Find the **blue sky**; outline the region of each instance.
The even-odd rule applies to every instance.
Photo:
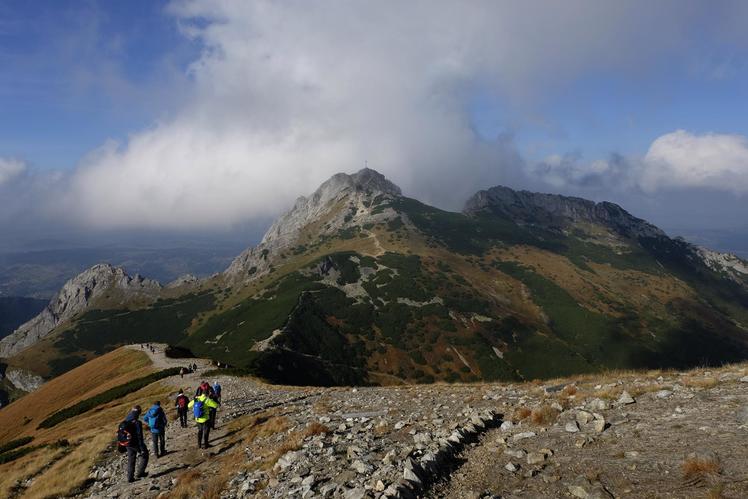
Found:
[[[7,203],[0,226],[61,224],[93,231],[105,229],[227,231],[271,218],[336,171],[354,171],[366,161],[401,185],[407,194],[455,210],[471,192],[496,184],[613,200],[659,224],[674,227],[718,224],[746,231],[745,197],[748,193],[748,39],[746,2],[661,1],[477,2],[282,2],[226,0],[36,1],[1,0],[0,13],[0,194]]]
[[[11,0],[0,2],[0,65],[4,68],[0,74],[0,110],[6,119],[0,120],[0,156],[22,157],[37,167],[45,169],[72,168],[86,154],[110,138],[124,137],[170,112],[170,106],[178,104],[161,98],[169,95],[161,85],[177,85],[187,66],[198,54],[200,47],[180,34],[175,18],[164,13],[165,1],[131,0],[125,2],[63,1],[45,0],[32,2]]]

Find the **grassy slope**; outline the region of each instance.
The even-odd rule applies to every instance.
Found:
[[[74,324],[64,327],[11,359],[8,364],[18,366],[34,366],[34,370],[43,376],[57,376],[103,353],[113,350],[121,345],[144,342],[157,342],[176,343],[183,339],[193,320],[215,306],[215,293],[209,289],[196,293],[190,293],[179,297],[162,299],[147,307],[133,310],[119,308],[102,310],[96,309],[84,313]]]
[[[377,234],[380,249],[394,253],[359,252],[358,257],[377,255],[378,274],[365,286],[369,296],[361,304],[305,276],[284,274],[259,285],[268,293],[259,299],[234,301],[233,308],[209,318],[187,341],[195,349],[239,365],[256,363],[257,354],[248,352],[252,344],[285,325],[289,332],[281,343],[287,348],[321,358],[341,370],[357,366],[370,370],[369,380],[381,382],[380,373],[393,379],[429,381],[436,379],[457,380],[551,377],[610,368],[677,366],[740,360],[748,355],[743,332],[730,323],[720,311],[736,305],[735,296],[713,291],[721,282],[699,269],[689,274],[647,247],[632,241],[617,242],[618,247],[596,243],[581,231],[566,235],[541,229],[520,227],[503,218],[486,214],[472,218],[435,209],[406,198],[393,205],[420,229],[414,233],[400,222],[357,230],[354,237],[327,240],[311,255],[301,248],[285,264],[292,271],[369,234]],[[400,297],[423,302],[438,295],[445,303],[417,309],[396,302]],[[260,366],[264,370],[284,362],[276,356]],[[466,320],[472,313],[487,317],[482,324]],[[693,285],[707,281],[709,290],[696,292]],[[605,236],[604,228],[588,227],[586,231]],[[296,362],[290,368],[309,369],[307,364]],[[505,353],[503,360],[495,354],[494,346]],[[388,306],[371,307],[370,299]],[[344,261],[338,270],[350,273]],[[326,340],[334,342],[320,349]]]
[[[32,359],[42,359],[50,367],[45,374],[57,374],[121,343],[136,341],[180,342],[198,353],[239,366],[251,367],[281,382],[343,383],[536,378],[622,367],[645,366],[679,366],[738,359],[748,355],[743,332],[725,317],[746,313],[740,294],[703,268],[691,269],[673,245],[662,248],[622,239],[597,226],[576,227],[566,233],[537,227],[523,227],[496,214],[484,213],[474,217],[441,211],[414,200],[400,199],[389,205],[403,215],[387,223],[343,231],[335,237],[319,237],[315,226],[303,231],[296,246],[273,258],[273,272],[233,290],[216,278],[203,288],[204,293],[162,300],[145,309],[92,311],[84,315],[75,325],[21,354],[14,362],[28,365]],[[357,301],[300,269],[311,267],[331,255],[345,284],[357,281],[364,266],[376,273],[364,286],[367,297]],[[289,352],[270,356],[250,351],[253,345],[284,326],[288,333],[279,341]],[[426,302],[437,296],[442,301],[417,308],[400,301]],[[295,373],[319,372],[319,379],[309,380]],[[348,260],[351,255],[362,260],[358,265]],[[715,348],[708,339],[719,339]]]
[[[43,447],[16,461],[0,466],[0,496],[8,496],[10,487],[19,479],[44,470],[27,492],[28,497],[43,497],[64,493],[83,482],[88,477],[88,471],[100,452],[111,444],[116,427],[116,422],[122,419],[133,404],[149,404],[154,398],[167,396],[167,390],[156,383],[116,401],[103,405],[99,409],[82,414],[48,430],[36,430],[38,423],[51,413],[138,377],[155,371],[145,353],[127,349],[118,349],[95,359],[52,380],[37,391],[26,396],[0,411],[0,444],[25,435],[35,437],[31,445],[49,444],[61,439],[68,439],[72,445],[66,448]]]

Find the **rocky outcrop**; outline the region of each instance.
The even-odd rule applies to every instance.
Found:
[[[127,300],[137,296],[154,297],[162,287],[158,282],[137,275],[129,276],[124,269],[107,264],[97,264],[67,282],[41,313],[15,330],[12,334],[0,340],[0,357],[6,358],[16,354],[44,338],[59,325],[66,322],[85,310],[89,309],[94,302],[108,292],[119,295],[122,299]]]
[[[44,384],[45,380],[40,376],[29,371],[12,367],[9,367],[5,373],[5,378],[12,383],[15,388],[22,390],[26,392],[31,392],[36,390]]]
[[[191,286],[199,283],[200,279],[196,276],[192,274],[186,274],[181,276],[180,276],[166,285],[166,288],[175,288],[185,286]]]
[[[297,245],[310,242],[301,237],[305,229],[314,225],[314,230],[310,232],[312,241],[316,241],[327,236],[332,236],[347,228],[360,227],[368,223],[380,223],[394,218],[398,215],[392,208],[376,209],[380,205],[388,200],[401,196],[401,189],[379,173],[371,169],[365,168],[354,174],[338,173],[322,184],[311,196],[298,198],[292,209],[277,219],[266,233],[258,246],[247,249],[233,261],[224,274],[230,280],[249,280],[267,273],[278,255],[283,251]]]
[[[739,283],[748,284],[748,263],[735,255],[728,253],[722,253],[710,250],[706,248],[700,247],[697,250],[698,255],[709,268],[719,273],[727,275],[731,279]]]
[[[554,227],[564,227],[570,223],[589,222],[604,225],[615,231],[622,236],[635,238],[642,237],[664,237],[665,233],[653,225],[632,215],[618,205],[608,202],[597,203],[585,199],[552,194],[535,193],[526,191],[517,191],[501,185],[489,189],[479,191],[468,200],[463,210],[464,214],[473,215],[485,210],[504,215],[518,223]]]

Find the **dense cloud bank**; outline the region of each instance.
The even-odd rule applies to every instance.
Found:
[[[436,1],[390,2],[291,2],[208,0],[187,0],[173,2],[168,8],[185,35],[199,41],[203,53],[189,68],[190,91],[178,113],[119,142],[110,141],[86,157],[74,171],[43,181],[26,181],[19,191],[40,201],[39,216],[56,217],[90,227],[205,229],[231,227],[248,220],[272,216],[337,171],[354,171],[367,164],[391,177],[409,195],[446,208],[456,208],[476,189],[500,183],[566,188],[604,187],[609,192],[632,190],[649,193],[664,189],[708,187],[742,193],[748,188],[748,150],[746,138],[733,135],[697,135],[678,130],[655,139],[646,155],[630,158],[618,156],[587,162],[574,155],[556,155],[538,163],[524,159],[509,133],[488,141],[475,131],[467,105],[477,92],[488,92],[516,105],[540,99],[551,87],[597,69],[639,72],[686,50],[697,19],[710,7],[680,8],[681,2],[549,2],[540,9],[531,2],[456,2]],[[0,189],[24,174],[14,162],[0,161]],[[715,12],[729,22],[731,12],[725,6]],[[729,23],[722,23],[725,37],[732,33]]]

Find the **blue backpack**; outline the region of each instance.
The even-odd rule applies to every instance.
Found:
[[[221,385],[217,383],[215,385],[214,383],[213,389],[215,394],[220,397],[221,393]]]
[[[201,418],[204,417],[204,402],[196,397],[193,402],[193,415],[195,419]]]
[[[151,430],[160,430],[164,426],[158,413],[160,408],[161,407],[156,406],[152,406],[143,417],[144,420]]]

